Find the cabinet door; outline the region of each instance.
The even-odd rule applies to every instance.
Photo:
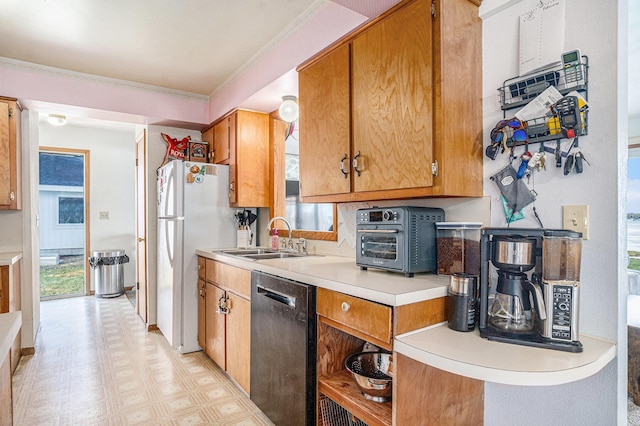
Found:
[[[202,141],[207,143],[208,145],[208,155],[207,162],[214,162],[213,158],[214,142],[214,127],[212,126],[202,132],[201,137]]]
[[[250,348],[251,326],[251,305],[249,301],[233,293],[227,293],[229,298],[230,313],[227,316],[227,367],[226,371],[248,394],[250,390]]]
[[[19,126],[18,122],[19,118],[19,112],[16,101],[4,98],[0,98],[0,209],[9,210],[17,210],[21,209],[20,185],[21,179],[19,171],[21,158],[18,134]]]
[[[402,189],[432,186],[433,181],[431,166],[433,156],[432,147],[433,120],[432,47],[431,33],[432,21],[430,9],[431,1],[419,0],[406,6],[376,24],[355,39],[352,44],[353,130],[353,154],[361,174],[354,173],[354,192],[364,191]]]
[[[13,412],[12,389],[12,382],[10,360],[8,353],[0,354],[0,425],[13,425]]]
[[[205,319],[206,353],[217,365],[226,370],[225,346],[226,342],[225,325],[226,315],[217,312],[218,305],[220,298],[224,296],[225,292],[216,286],[206,283],[206,291],[205,304],[206,302]]]
[[[269,166],[270,162],[269,151],[269,114],[239,110],[231,117],[235,117],[236,123],[230,128],[235,129],[235,144],[232,137],[231,154],[229,164],[236,167],[230,167],[230,182],[235,175],[235,191],[230,197],[231,207],[269,207]]]
[[[203,350],[207,353],[206,346],[206,284],[201,278],[198,281],[198,343]]]
[[[212,156],[213,158],[212,162],[219,164],[228,162],[230,153],[230,140],[229,133],[230,119],[228,117],[214,125],[213,148]]]
[[[350,101],[349,44],[345,44],[336,50],[299,72],[299,101],[300,105],[299,134],[301,197],[349,193],[351,189],[350,178],[351,163],[350,136]]]

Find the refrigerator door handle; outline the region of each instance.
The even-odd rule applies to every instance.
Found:
[[[171,246],[173,241],[175,237],[175,229],[173,235],[172,234],[169,233],[169,226],[171,221],[165,221],[164,225],[165,229],[165,246],[168,260],[172,268],[175,268],[174,261],[174,253]],[[172,235],[172,238],[169,238],[170,235]]]

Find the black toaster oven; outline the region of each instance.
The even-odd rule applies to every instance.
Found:
[[[435,271],[437,263],[436,250],[436,228],[435,223],[445,220],[444,210],[439,208],[401,206],[381,208],[376,207],[357,210],[356,225],[357,242],[356,255],[356,264],[364,270],[368,268],[376,268],[403,273],[410,278],[415,273]]]

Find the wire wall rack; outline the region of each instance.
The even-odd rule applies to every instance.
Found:
[[[575,91],[585,100],[585,105],[580,108],[581,129],[580,136],[588,135],[588,106],[586,102],[588,98],[588,83],[589,79],[588,72],[588,57],[583,55],[574,72],[569,73],[565,71],[562,64],[551,65],[528,75],[515,77],[504,81],[503,85],[498,90],[503,117],[506,118],[508,111],[524,107],[552,85],[564,96]],[[527,134],[527,140],[514,140],[512,130],[507,135],[506,146],[510,148],[525,145],[550,141],[558,141],[565,138],[560,128],[558,117],[550,110],[546,115],[523,121],[522,124]]]

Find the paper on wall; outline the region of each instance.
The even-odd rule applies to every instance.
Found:
[[[565,0],[538,0],[533,7],[520,16],[519,51],[519,75],[521,76],[559,61],[563,52],[564,40]]]

